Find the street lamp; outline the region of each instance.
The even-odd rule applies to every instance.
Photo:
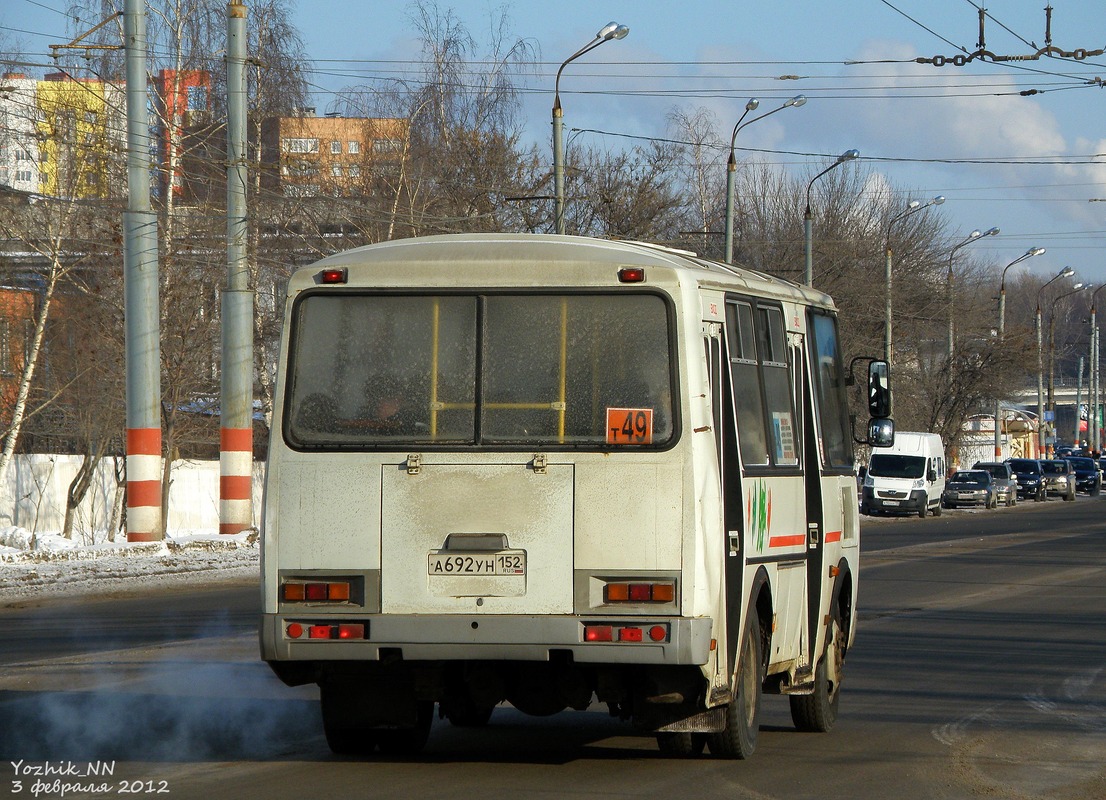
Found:
[[[892,263],[891,234],[894,223],[928,207],[942,204],[946,197],[938,195],[924,204],[916,200],[910,201],[904,211],[891,218],[888,224],[885,245],[885,311],[884,360],[890,363],[892,352]]]
[[[1063,299],[1077,293],[1086,288],[1087,284],[1080,282],[1073,285],[1072,289],[1055,297],[1050,305],[1049,340],[1049,375],[1047,405],[1053,416],[1053,422],[1055,427],[1055,398],[1054,393],[1055,371],[1055,346],[1054,339],[1055,317],[1055,309],[1058,302]],[[1053,448],[1049,447],[1051,457]]]
[[[1037,354],[1037,407],[1038,429],[1038,457],[1044,451],[1045,445],[1043,432],[1044,428],[1044,398],[1043,375],[1042,326],[1041,296],[1045,288],[1053,282],[1061,278],[1074,276],[1074,271],[1072,267],[1066,266],[1058,274],[1042,285],[1038,291],[1035,319]]]
[[[745,110],[732,131],[727,168],[726,211],[725,230],[725,262],[731,265],[733,261],[733,248],[736,164],[735,147],[737,133],[746,126],[787,108],[794,107],[800,107],[806,103],[806,98],[802,94],[791,98],[778,107],[746,122],[742,122],[748,114],[759,106],[759,100],[752,99],[747,102]]]
[[[1029,258],[1046,253],[1045,247],[1031,247],[1026,253],[1007,264],[1002,273],[1001,278],[999,300],[999,315],[998,332],[1000,346],[1004,339],[1005,300],[1006,295],[1005,284],[1007,271],[1013,266]],[[995,408],[995,459],[1000,459],[1002,454],[1001,445],[1001,399],[996,399]]]
[[[629,31],[629,27],[612,21],[597,32],[596,37],[563,62],[557,72],[555,82],[555,96],[552,111],[554,170],[555,198],[555,217],[556,233],[565,234],[564,208],[565,204],[564,177],[563,126],[563,115],[559,95],[559,81],[563,70],[569,63],[605,42],[613,39],[617,40],[625,38]]]
[[[851,149],[838,156],[835,162],[812,178],[808,185],[806,195],[806,205],[804,217],[805,261],[804,284],[812,287],[813,275],[812,252],[812,226],[811,189],[815,181],[844,162],[858,158],[861,153],[856,149]]]
[[[1099,410],[1100,381],[1099,366],[1099,335],[1096,316],[1096,296],[1106,285],[1102,284],[1091,294],[1090,315],[1091,330],[1090,369],[1090,436],[1090,451],[1100,451]]]
[[[947,291],[949,316],[948,335],[948,358],[950,365],[954,355],[955,335],[954,312],[954,279],[953,266],[955,253],[963,247],[977,240],[987,236],[994,236],[1000,234],[1000,228],[993,227],[984,232],[977,229],[972,231],[967,238],[954,246],[950,252],[947,274]]]

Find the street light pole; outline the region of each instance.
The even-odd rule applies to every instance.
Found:
[[[812,239],[812,228],[811,189],[815,181],[844,162],[858,158],[860,154],[858,149],[851,149],[839,155],[834,163],[813,177],[808,184],[806,195],[806,204],[804,218],[805,262],[804,281],[805,286],[812,286],[813,280]]]
[[[559,80],[564,69],[569,63],[605,42],[613,39],[617,40],[625,38],[629,31],[628,27],[611,21],[597,33],[595,38],[563,62],[557,72],[555,82],[555,96],[552,111],[554,169],[555,201],[555,229],[558,234],[565,234],[565,201],[563,135],[563,114],[559,96]]]
[[[1002,273],[1001,278],[999,300],[999,325],[998,330],[1000,347],[1004,339],[1005,295],[1005,286],[1006,274],[1011,267],[1031,257],[1043,254],[1047,251],[1042,247],[1031,247],[1026,253],[1007,264]],[[1001,439],[1001,399],[996,399],[995,406],[995,415],[994,454],[997,461],[1002,457]]]
[[[728,265],[733,263],[733,253],[736,161],[735,146],[737,133],[745,127],[789,107],[799,107],[805,104],[806,98],[802,95],[797,95],[776,108],[746,122],[742,122],[749,112],[756,109],[759,105],[759,100],[752,99],[747,102],[745,109],[734,128],[731,137],[727,167],[726,212],[725,227],[725,261]]]
[[[1099,336],[1096,313],[1096,296],[1106,285],[1103,284],[1096,288],[1091,297],[1090,320],[1091,328],[1089,405],[1090,409],[1089,420],[1089,446],[1092,451],[1100,451],[1099,440],[1100,435],[1098,407],[1100,390],[1099,381]]]
[[[945,201],[945,197],[939,195],[924,204],[916,200],[910,201],[904,211],[891,218],[888,224],[885,243],[885,311],[884,350],[884,360],[891,364],[892,352],[892,265],[891,233],[894,223],[933,205],[939,205]]]
[[[1057,303],[1061,300],[1077,293],[1087,286],[1081,282],[1073,285],[1073,289],[1060,295],[1053,299],[1050,305],[1049,336],[1049,372],[1047,404],[1048,410],[1053,414],[1053,423],[1055,430],[1056,416],[1054,388],[1055,378],[1055,343],[1054,339],[1055,319],[1055,311]],[[1049,456],[1052,455],[1053,447],[1049,446]]]
[[[951,365],[954,356],[955,338],[954,309],[954,277],[953,266],[955,253],[961,248],[983,237],[997,235],[1000,231],[998,227],[993,227],[984,232],[977,229],[972,231],[967,238],[954,246],[950,252],[947,274],[947,292],[949,317],[948,332],[948,360]]]
[[[1043,374],[1042,325],[1041,297],[1044,290],[1053,282],[1061,278],[1074,276],[1073,267],[1067,266],[1039,288],[1037,295],[1037,301],[1035,319],[1037,354],[1037,422],[1038,427],[1037,448],[1039,458],[1046,448],[1044,433],[1044,397]]]

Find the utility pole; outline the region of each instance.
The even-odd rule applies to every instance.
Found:
[[[1075,416],[1073,440],[1073,444],[1076,453],[1080,450],[1082,437],[1080,429],[1083,375],[1084,357],[1081,355],[1078,360],[1078,372],[1077,387],[1075,405]]]
[[[246,83],[247,9],[239,0],[231,0],[227,7],[228,42],[227,53],[227,284],[222,296],[220,473],[220,534],[235,534],[252,527],[253,407],[253,338],[254,292],[250,287],[247,257],[247,225],[246,192],[247,167],[246,128],[247,87]]]
[[[125,237],[124,263],[125,307],[126,436],[126,531],[128,541],[152,541],[164,538],[161,502],[161,453],[159,306],[157,219],[150,207],[150,135],[147,105],[146,30],[144,0],[124,0],[124,38],[126,77],[128,207],[122,218]]]

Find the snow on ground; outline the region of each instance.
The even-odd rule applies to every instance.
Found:
[[[119,542],[80,546],[58,534],[33,534],[19,527],[0,528],[0,602],[78,594],[103,593],[230,579],[247,579],[257,576],[259,555],[256,532],[227,535],[201,532],[175,535],[163,541],[138,543]]]

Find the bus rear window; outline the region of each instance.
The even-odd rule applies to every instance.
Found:
[[[674,417],[668,305],[660,296],[646,293],[590,294],[382,295],[317,292],[305,295],[294,308],[284,416],[285,439],[294,447],[323,449],[393,446],[405,443],[449,446],[558,445],[599,449],[664,446],[672,440]]]

